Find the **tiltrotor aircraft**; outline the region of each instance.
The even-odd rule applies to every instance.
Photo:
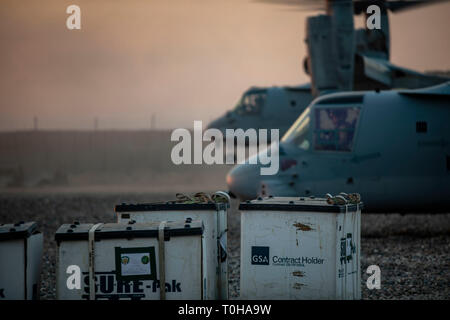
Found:
[[[260,165],[244,164],[235,166],[227,176],[227,182],[231,193],[243,199],[253,199],[259,196],[323,196],[327,193],[336,194],[341,192],[352,193],[360,193],[367,212],[450,212],[450,82],[428,88],[382,91],[344,92],[325,95],[316,99],[311,103],[283,137],[279,146],[279,158],[280,168],[277,175],[260,175]]]
[[[311,88],[310,83],[298,86],[270,87],[271,88],[256,87],[252,87],[245,92],[233,110],[229,111],[223,116],[215,120],[208,125],[209,128],[217,128],[225,135],[225,129],[236,129],[241,128],[245,130],[252,128],[257,129],[278,128],[280,135],[284,134],[289,128],[294,120],[302,113],[312,100]]]
[[[390,52],[390,41],[388,11],[397,12],[419,4],[436,2],[435,0],[425,1],[389,1],[381,0],[363,1],[341,0],[315,1],[299,0],[261,0],[261,2],[302,6],[310,4],[310,8],[321,9],[321,5],[325,3],[326,14],[308,17],[306,23],[306,36],[307,56],[304,61],[304,70],[311,78],[311,83],[295,87],[251,88],[243,94],[235,109],[210,123],[208,127],[220,129],[224,135],[226,129],[249,129],[278,128],[281,137],[313,99],[320,95],[341,91],[404,88],[421,88],[445,82],[450,79],[444,77],[424,74],[396,66],[389,62]],[[354,14],[367,14],[367,7],[375,3],[380,9],[380,29],[354,29]]]

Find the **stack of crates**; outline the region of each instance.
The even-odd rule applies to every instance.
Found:
[[[327,199],[310,197],[306,198],[276,197],[268,197],[241,203],[239,207],[241,214],[241,280],[240,291],[242,299],[361,299],[360,274],[360,219],[362,203],[337,205],[327,203]]]
[[[117,222],[112,224],[74,224],[61,226],[55,236],[58,246],[57,299],[202,299],[207,300],[228,299],[227,236],[227,216],[228,202],[202,201],[193,201],[189,200],[158,203],[134,204],[122,204],[115,207]],[[81,276],[81,285],[76,288],[74,274],[77,267]],[[162,279],[166,286],[161,287]],[[143,260],[151,262],[144,265]],[[218,192],[219,197],[225,193]]]

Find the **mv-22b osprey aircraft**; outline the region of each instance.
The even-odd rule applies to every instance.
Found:
[[[227,182],[231,193],[243,199],[253,199],[259,196],[323,196],[327,193],[336,194],[342,192],[351,193],[356,192],[361,194],[367,212],[450,212],[450,81],[443,84],[424,89],[336,93],[323,96],[315,100],[302,114],[281,140],[279,147],[279,157],[280,169],[277,175],[269,176],[261,176],[259,165],[243,164],[235,166],[227,176]]]
[[[450,81],[423,89],[404,89],[392,91],[377,90],[365,91],[350,91],[323,95],[313,101],[284,136],[280,144],[280,172],[273,176],[261,176],[258,165],[243,164],[235,167],[226,177],[231,193],[243,199],[251,199],[261,195],[288,196],[303,196],[358,192],[362,195],[366,212],[450,212],[450,206],[450,98]],[[436,82],[442,82],[444,78],[430,77],[413,72],[402,72],[400,68],[387,69],[391,64],[384,60],[381,67],[378,63],[384,58],[374,58],[375,53],[370,57],[360,55],[367,86],[377,75],[377,85],[384,82],[386,87],[419,87]],[[316,55],[310,55],[308,64],[313,72],[313,90],[326,91],[330,83],[337,89],[361,75],[357,70],[358,59],[350,59],[354,51],[346,49],[340,52],[341,60],[351,64],[335,66],[336,76],[332,82],[326,77],[314,76],[328,73],[314,72],[315,57],[320,56],[320,49]],[[342,6],[332,5],[334,12],[345,9],[352,1],[332,1]],[[333,22],[329,20],[330,32],[339,26],[332,27]],[[318,65],[320,71],[325,65]],[[354,67],[356,72],[349,72]]]
[[[316,96],[339,91],[403,88],[411,89],[427,87],[450,80],[443,77],[425,74],[390,64],[390,40],[388,11],[397,12],[425,3],[429,4],[439,2],[435,0],[423,1],[388,1],[376,0],[366,1],[336,0],[323,2],[318,0],[260,0],[260,2],[298,6],[305,6],[309,9],[326,9],[326,14],[306,18],[306,37],[307,55],[303,64],[304,70],[311,78],[311,83],[296,86],[270,87],[252,87],[245,92],[234,109],[210,123],[208,127],[220,129],[225,137],[225,129],[266,129],[277,128],[281,137],[287,131],[294,121]],[[380,29],[354,29],[353,15],[365,13],[368,18],[367,8],[374,3],[380,8]]]

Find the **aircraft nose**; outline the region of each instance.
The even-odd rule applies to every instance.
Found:
[[[222,131],[224,131],[228,124],[226,120],[222,117],[217,119],[216,119],[211,122],[207,125],[207,129],[209,129],[213,128],[218,129]]]
[[[220,118],[215,120],[214,120],[207,125],[207,129],[216,128],[220,129],[222,127],[223,123],[222,119]]]
[[[228,174],[226,178],[227,184],[230,191],[239,198],[243,200],[254,199],[257,197],[260,183],[259,166],[251,164],[239,164],[234,167]]]
[[[225,115],[214,120],[208,124],[207,129],[215,128],[220,130],[224,133],[227,128],[231,129],[236,127],[236,119],[233,113],[228,111]]]

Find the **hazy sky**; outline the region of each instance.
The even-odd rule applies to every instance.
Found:
[[[302,61],[305,54],[304,33],[305,17],[318,13],[291,10],[287,7],[257,3],[247,0],[77,0],[1,0],[0,6],[0,130],[27,129],[33,127],[33,117],[38,116],[40,129],[91,129],[97,116],[100,128],[133,129],[149,128],[152,114],[156,115],[157,128],[192,127],[194,120],[209,121],[233,107],[244,90],[253,85],[266,86],[304,83],[309,80],[302,70]],[[450,70],[450,2],[391,15],[392,62],[418,70]],[[66,7],[74,3],[81,7],[82,29],[70,31],[66,27]]]

